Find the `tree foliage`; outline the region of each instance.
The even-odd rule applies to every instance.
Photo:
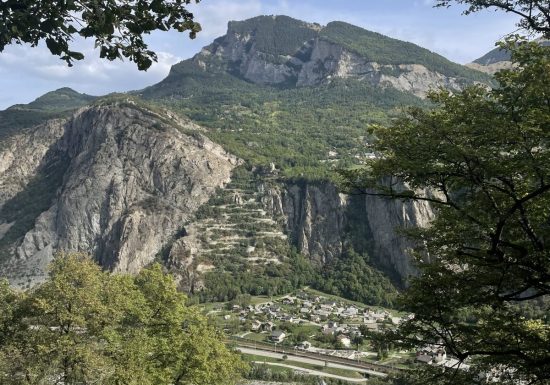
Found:
[[[424,246],[416,255],[423,274],[414,280],[402,298],[402,305],[416,317],[404,323],[398,332],[386,336],[405,346],[411,347],[427,344],[441,345],[462,363],[468,363],[474,369],[454,376],[441,376],[440,368],[429,382],[421,375],[423,383],[460,383],[458,377],[467,377],[471,384],[479,379],[479,373],[496,372],[502,383],[523,380],[527,383],[548,383],[550,379],[550,325],[547,317],[527,319],[522,304],[543,306],[535,315],[549,314],[548,301],[550,294],[550,253],[548,242],[550,235],[550,50],[535,43],[521,43],[513,39],[504,48],[511,50],[515,68],[497,73],[498,88],[473,87],[454,95],[444,91],[430,95],[437,107],[432,110],[412,108],[407,116],[388,128],[376,127],[378,157],[361,172],[348,172],[349,187],[366,186],[373,188],[365,193],[407,200],[431,201],[438,215],[429,227],[409,233]],[[404,182],[408,189],[398,188]]]
[[[525,29],[530,32],[541,33],[546,37],[550,37],[550,3],[546,0],[438,0],[436,6],[441,7],[447,7],[454,3],[463,4],[467,6],[465,14],[468,14],[490,8],[496,8],[520,16],[520,20],[518,26]]]
[[[80,60],[85,57],[81,52],[73,51],[71,45],[75,36],[95,39],[95,44],[100,50],[100,57],[112,60],[126,58],[135,62],[140,70],[146,70],[157,58],[155,52],[149,50],[143,36],[157,30],[167,31],[173,29],[181,32],[188,31],[191,38],[195,37],[196,33],[200,31],[200,25],[193,20],[193,15],[185,7],[193,0],[79,0],[57,1],[23,0],[7,0],[0,2],[0,13],[2,20],[0,27],[0,53],[7,45],[27,43],[34,47],[43,41],[53,55],[59,56],[71,66],[74,60]]]
[[[384,274],[368,264],[368,257],[359,254],[352,250],[348,250],[341,258],[335,258],[331,261],[322,269],[320,277],[311,283],[312,287],[327,293],[332,294],[356,301],[371,305],[392,306],[396,296],[397,291],[390,281]]]
[[[0,321],[0,377],[3,384],[134,384],[179,384],[183,385],[233,383],[244,368],[238,356],[227,350],[220,335],[208,325],[207,321],[196,309],[184,306],[185,296],[177,291],[172,278],[162,273],[160,266],[156,265],[134,277],[127,275],[112,275],[103,272],[88,258],[76,255],[58,256],[51,265],[50,278],[35,289],[26,293],[15,293],[4,282],[0,287],[0,303],[2,310]]]

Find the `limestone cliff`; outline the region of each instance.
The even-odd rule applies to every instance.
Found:
[[[104,266],[116,271],[135,272],[152,261],[168,239],[178,232],[189,217],[199,206],[208,200],[212,192],[229,181],[231,172],[239,161],[197,131],[197,126],[138,108],[128,103],[83,108],[68,120],[51,121],[11,137],[0,152],[0,179],[2,193],[0,197],[0,241],[3,253],[2,272],[16,284],[22,285],[43,279],[45,266],[57,250],[80,251],[90,253]],[[31,209],[44,196],[48,197],[39,210]],[[22,217],[27,218],[27,223],[20,223]]]
[[[442,87],[452,90],[460,90],[468,81],[453,68],[461,66],[448,62],[449,67],[454,70],[449,72],[442,69],[430,68],[422,62],[415,62],[414,58],[405,58],[402,63],[389,62],[382,56],[379,61],[335,41],[325,31],[331,30],[331,24],[346,24],[344,23],[332,23],[327,27],[295,20],[282,16],[264,17],[242,22],[229,22],[227,35],[217,39],[194,57],[192,61],[205,72],[225,71],[256,84],[268,85],[313,86],[331,82],[335,79],[352,79],[368,82],[374,86],[389,87],[424,98],[429,90]],[[277,28],[294,28],[296,37],[287,41],[285,47],[264,43],[267,38],[264,36],[266,27],[259,23],[270,24],[269,34],[277,34]],[[380,35],[379,39],[394,40]],[[421,55],[436,55],[427,51]],[[405,50],[411,49],[407,45]],[[365,33],[371,32],[360,30]]]
[[[340,193],[332,183],[309,183],[305,182],[286,184],[270,190],[264,201],[266,209],[277,214],[282,214],[286,219],[286,225],[291,241],[305,255],[323,264],[333,258],[338,258],[348,245],[357,251],[368,253],[372,262],[400,283],[405,284],[409,276],[417,273],[409,254],[413,244],[400,233],[401,229],[428,225],[434,214],[430,205],[421,202],[409,203],[369,196],[348,196]]]

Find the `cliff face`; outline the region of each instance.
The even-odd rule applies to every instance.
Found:
[[[299,26],[304,38],[311,37],[300,43],[294,42],[294,48],[268,50],[262,44],[256,28],[243,29],[240,22],[229,23],[227,34],[205,48],[191,60],[206,72],[226,71],[257,84],[267,85],[312,86],[328,83],[335,79],[352,79],[369,82],[372,86],[389,87],[424,98],[429,90],[443,87],[452,90],[460,90],[465,82],[458,76],[448,76],[419,64],[384,64],[367,58],[341,45],[331,41],[318,33],[324,28],[318,25],[295,21]],[[302,31],[310,30],[309,34]]]
[[[286,227],[292,243],[304,254],[322,264],[341,255],[346,246],[350,246],[359,252],[366,252],[374,263],[400,283],[405,284],[409,276],[417,273],[409,254],[413,244],[398,232],[403,229],[419,226],[427,226],[434,214],[430,206],[423,202],[409,203],[369,196],[347,196],[339,193],[336,187],[329,183],[318,183],[314,184],[303,183],[299,184],[287,184],[278,188],[271,189],[264,201],[266,209],[277,214],[282,214],[286,219]]]
[[[184,122],[168,121],[152,113],[127,105],[85,108],[66,121],[53,121],[12,137],[0,153],[0,178],[2,185],[0,224],[4,229],[0,236],[4,252],[3,269],[15,284],[43,280],[45,266],[57,250],[83,251],[92,254],[105,266],[115,271],[135,272],[152,261],[166,241],[181,229],[188,218],[200,205],[207,201],[212,192],[229,181],[231,172],[238,162],[221,148],[198,133],[184,134],[183,130],[197,129],[192,125]],[[40,184],[52,198],[43,205],[43,209],[24,213],[35,216],[18,240],[13,230],[18,227],[17,219],[25,208],[33,205],[32,201],[23,201],[34,196],[26,191],[34,186],[32,181],[46,179],[47,183]],[[56,178],[43,178],[53,174]]]

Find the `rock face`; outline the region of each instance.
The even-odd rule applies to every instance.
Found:
[[[268,197],[263,200],[266,210],[285,216],[287,229],[292,243],[305,255],[323,264],[332,259],[340,257],[346,246],[352,246],[356,251],[368,253],[373,262],[401,284],[405,284],[409,276],[417,274],[408,252],[414,245],[399,233],[400,229],[427,226],[434,216],[432,209],[428,204],[420,202],[408,203],[369,196],[347,196],[339,193],[336,187],[329,183],[320,183],[310,184],[305,182],[298,184],[291,183],[269,191]]]
[[[262,46],[260,38],[254,30],[243,29],[242,22],[230,22],[227,34],[205,48],[191,60],[206,72],[219,71],[227,71],[252,83],[266,85],[313,86],[328,83],[335,79],[354,79],[368,82],[374,86],[385,87],[392,87],[400,91],[408,92],[420,97],[425,97],[429,90],[443,87],[452,90],[460,90],[464,84],[458,77],[446,76],[436,71],[431,70],[420,64],[381,64],[366,58],[321,36],[318,32],[324,30],[321,26],[298,21],[292,21],[298,23],[304,37],[309,39],[299,43],[294,41],[295,49],[288,48],[271,51]],[[283,16],[274,16],[274,21],[278,18],[290,19]],[[310,33],[302,32],[309,29]]]
[[[197,132],[185,134],[183,130],[195,130],[196,126],[166,119],[154,113],[137,108],[128,103],[82,109],[67,121],[52,121],[11,138],[0,152],[0,179],[2,184],[0,223],[6,228],[11,225],[2,215],[24,197],[26,189],[49,168],[55,168],[59,177],[47,187],[53,191],[52,199],[36,217],[30,229],[17,242],[4,246],[9,257],[3,261],[3,269],[15,284],[23,284],[23,278],[34,282],[43,279],[45,266],[57,250],[81,251],[92,254],[102,265],[114,270],[134,273],[152,261],[165,243],[178,232],[189,217],[200,205],[207,201],[214,190],[228,182],[232,170],[238,163],[237,159]],[[19,202],[29,205],[33,202]]]

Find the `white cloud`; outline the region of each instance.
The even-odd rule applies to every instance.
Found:
[[[75,48],[85,54],[85,60],[76,62],[73,67],[68,67],[65,62],[50,53],[48,49],[42,46],[31,48],[27,46],[15,46],[7,47],[5,51],[0,54],[0,72],[3,76],[1,82],[3,91],[0,100],[0,109],[16,103],[27,102],[51,90],[66,86],[81,92],[97,95],[118,91],[124,91],[142,88],[162,80],[168,73],[172,65],[182,60],[182,58],[163,51],[157,52],[158,62],[153,64],[147,72],[137,70],[135,63],[127,61],[110,61],[99,58],[99,52],[93,49],[93,42],[77,41]],[[18,92],[10,92],[9,83],[17,83]],[[30,96],[21,100],[19,95],[23,89]]]

